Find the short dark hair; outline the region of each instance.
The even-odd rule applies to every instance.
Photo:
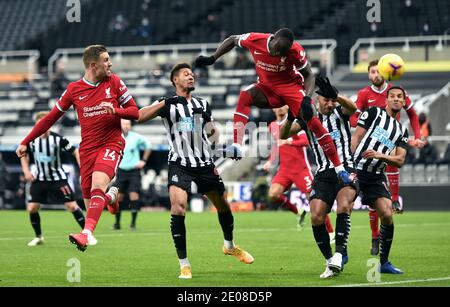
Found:
[[[406,99],[406,93],[404,89],[400,86],[393,86],[389,88],[387,92],[386,97],[388,97],[391,90],[396,89],[398,89],[402,91],[403,93],[404,99]]]
[[[192,68],[190,64],[186,63],[178,63],[180,64],[176,64],[172,69],[170,75],[170,80],[175,87],[175,84],[173,80],[173,78],[178,74],[180,70],[186,68],[192,70]]]
[[[288,28],[282,28],[277,31],[276,31],[275,35],[278,37],[285,39],[292,44],[294,42],[295,38],[295,36],[292,30]]]
[[[369,62],[368,67],[368,71],[370,71],[370,68],[374,66],[377,66],[379,61],[378,59],[374,60],[373,60]]]
[[[83,54],[83,61],[85,68],[88,68],[90,63],[93,61],[97,61],[102,53],[107,52],[106,46],[102,45],[91,45],[87,47],[86,47]]]

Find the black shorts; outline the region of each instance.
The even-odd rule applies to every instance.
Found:
[[[31,183],[30,190],[30,196],[28,202],[43,203],[48,203],[48,196],[52,195],[52,200],[53,200],[59,203],[64,203],[68,202],[75,201],[74,193],[72,189],[66,180],[62,180],[58,181],[35,181]]]
[[[358,170],[358,176],[360,187],[360,193],[362,204],[367,205],[373,208],[376,200],[380,198],[386,198],[391,199],[390,191],[388,187],[387,180],[385,174],[378,174],[370,173]]]
[[[347,186],[339,182],[337,175],[334,169],[328,169],[321,172],[315,174],[310,195],[310,201],[314,199],[319,199],[325,202],[329,207],[329,212],[330,212],[339,191],[343,188]],[[349,185],[356,190],[355,199],[357,198],[358,192],[358,181],[354,182],[356,183]],[[345,169],[350,173],[356,173],[355,169],[347,168]]]
[[[216,189],[220,195],[223,195],[225,191],[225,187],[222,180],[217,171],[214,165],[209,166],[192,168],[190,167],[186,167],[174,164],[169,164],[168,185],[169,188],[172,185],[179,187],[187,192],[191,195],[191,183],[194,182],[198,185],[198,192],[201,194],[205,194]]]
[[[136,169],[128,171],[123,170],[119,169],[116,176],[116,182],[115,184],[118,188],[120,193],[129,193],[133,192],[140,193],[141,183],[141,177],[140,170]]]

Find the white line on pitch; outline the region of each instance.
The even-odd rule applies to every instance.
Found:
[[[450,280],[450,275],[449,277],[435,278],[424,279],[408,280],[401,281],[387,282],[382,282],[376,283],[378,282],[370,283],[350,284],[345,285],[333,286],[331,287],[358,287],[371,286],[392,285],[398,284],[413,283],[426,282],[441,281]]]

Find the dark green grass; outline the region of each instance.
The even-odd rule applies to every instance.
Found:
[[[142,212],[138,218],[138,231],[132,232],[127,228],[130,217],[129,212],[123,212],[122,231],[112,231],[113,217],[108,212],[104,212],[95,234],[100,244],[88,248],[83,254],[68,242],[68,233],[80,231],[71,214],[66,212],[41,211],[41,221],[46,244],[31,248],[26,245],[34,237],[27,213],[23,211],[0,211],[0,286],[222,286],[331,286],[361,284],[368,284],[366,275],[370,268],[367,264],[371,239],[367,212],[355,212],[352,217],[352,229],[349,242],[350,261],[341,275],[331,280],[322,280],[318,277],[323,271],[325,262],[314,242],[309,219],[303,232],[297,230],[295,216],[287,212],[235,213],[235,242],[253,254],[255,261],[251,266],[243,264],[233,257],[221,254],[223,239],[216,213],[189,213],[186,220],[188,244],[188,254],[193,270],[193,280],[178,280],[179,266],[170,233],[168,212]],[[450,213],[407,212],[395,217],[395,235],[390,260],[406,273],[402,275],[381,275],[381,283],[395,282],[394,286],[450,286]],[[71,283],[67,282],[67,260],[77,258],[81,264],[81,283]],[[424,282],[420,279],[447,278],[442,280]],[[334,225],[335,213],[331,217]]]

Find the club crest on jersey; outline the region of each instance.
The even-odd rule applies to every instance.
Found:
[[[112,98],[111,93],[110,94],[111,90],[109,86],[106,90],[105,88],[106,99],[108,99]]]

